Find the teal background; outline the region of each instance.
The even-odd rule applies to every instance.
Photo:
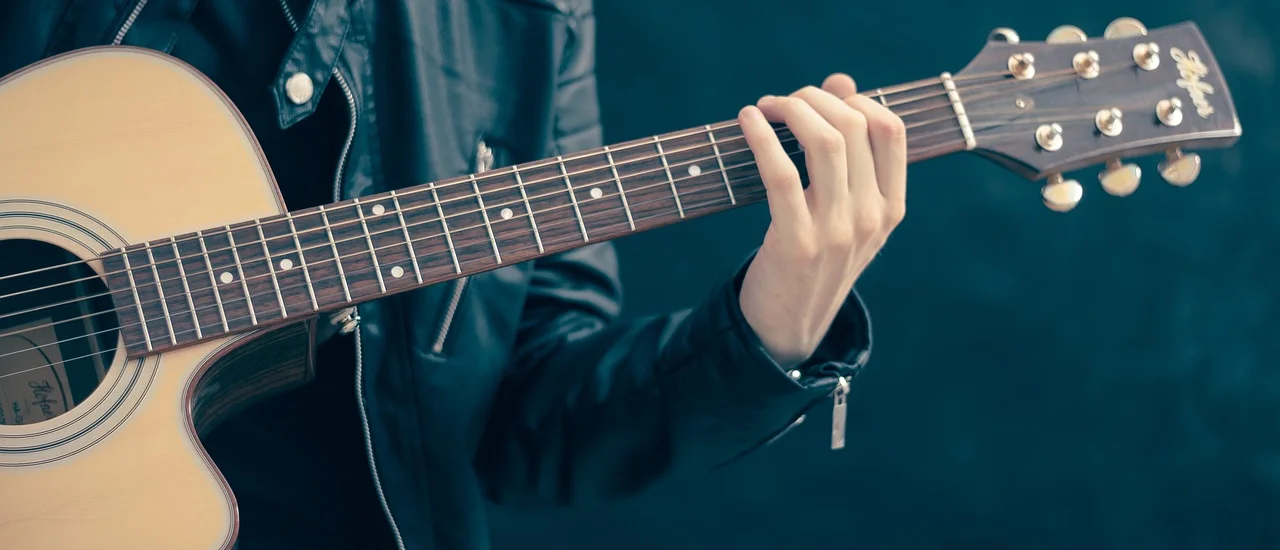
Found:
[[[867,89],[963,68],[995,26],[1013,26],[1025,40],[1039,40],[1058,24],[1071,23],[1097,36],[1112,18],[1127,14],[1155,27],[1194,19],[1202,28],[1230,84],[1245,133],[1235,149],[1205,152],[1202,178],[1188,189],[1171,188],[1157,177],[1154,158],[1141,161],[1146,178],[1136,194],[1121,200],[1098,189],[1095,168],[1072,174],[1087,186],[1079,209],[1063,216],[1040,206],[1037,183],[1025,181],[975,157],[959,155],[911,166],[908,217],[859,284],[873,315],[876,345],[869,369],[853,384],[848,449],[829,452],[829,415],[821,408],[801,427],[774,445],[730,467],[701,477],[677,480],[630,500],[586,510],[497,512],[497,548],[613,549],[1008,548],[1272,548],[1280,546],[1280,312],[1277,192],[1276,28],[1280,5],[1263,0],[1211,2],[1127,0],[1108,2],[855,2],[835,0],[705,2],[654,0],[643,2],[597,2],[602,101],[608,141],[619,141],[726,119],[764,93],[784,94],[839,70],[851,73]],[[768,222],[766,207],[760,205],[619,241],[626,276],[628,316],[663,311],[693,304],[757,245]]]

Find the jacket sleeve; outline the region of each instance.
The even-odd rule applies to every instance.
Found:
[[[867,358],[871,337],[868,317],[856,293],[850,295],[813,358],[787,371],[771,359],[742,315],[737,296],[749,257],[694,308],[676,313],[620,321],[621,293],[616,254],[612,245],[602,243],[536,261],[513,359],[495,402],[476,463],[491,499],[501,503],[565,505],[631,494],[673,474],[709,469],[759,447],[792,426],[809,407],[828,399],[837,385],[837,377],[851,378]],[[557,100],[556,146],[563,154],[601,145],[592,48],[594,20],[589,12],[579,11],[570,18],[573,40]]]

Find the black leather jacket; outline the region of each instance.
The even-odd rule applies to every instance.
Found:
[[[356,373],[368,450],[385,514],[403,549],[487,548],[484,502],[569,504],[632,493],[673,472],[713,468],[774,439],[867,362],[871,328],[858,298],[852,294],[814,358],[791,372],[781,368],[763,351],[739,310],[737,296],[742,266],[691,311],[619,322],[621,292],[614,248],[601,244],[359,306]],[[490,160],[499,165],[565,154],[602,145],[593,64],[594,22],[590,0],[278,0],[297,33],[280,67],[273,94],[276,123],[286,127],[310,116],[322,92],[344,94],[350,114],[334,193],[349,198],[468,173]],[[169,51],[185,18],[199,0],[5,0],[0,3],[0,73],[79,47],[117,43]],[[310,76],[317,93],[297,104],[286,95],[285,81],[299,71]]]

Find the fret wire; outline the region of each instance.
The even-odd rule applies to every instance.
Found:
[[[130,263],[127,249],[122,255],[131,290],[135,301],[135,306],[139,314],[140,323],[142,330],[146,347],[148,351],[154,350],[147,325],[147,319],[142,307],[140,298],[135,280]]]
[[[417,257],[404,215],[397,196],[396,190],[389,191],[402,230],[405,237],[405,241],[414,271],[417,283],[422,284],[423,280],[419,266]]]
[[[477,182],[473,173],[470,178],[475,195],[482,217],[485,226],[487,231],[497,264],[502,264],[502,259],[487,211]]]
[[[685,214],[683,208],[668,162],[662,147],[661,138],[655,135],[654,140],[658,153],[658,156],[662,164],[669,181],[670,185],[680,218],[684,218]]]
[[[720,150],[712,129],[708,123],[706,130],[714,152],[730,201],[731,205],[736,205],[736,199],[732,187],[730,183]]]
[[[444,214],[438,194],[434,183],[428,183],[429,189],[432,195],[443,230],[452,260],[455,267],[455,272],[459,274],[461,273],[460,265],[449,229],[448,228],[447,219]]]
[[[304,279],[306,283],[309,296],[314,311],[318,313],[319,309],[313,285],[305,258],[305,252],[301,244],[292,214],[286,211],[285,215],[288,222],[291,235],[294,242],[300,266],[303,271]]]
[[[275,270],[273,257],[267,245],[267,241],[262,226],[261,219],[256,220],[257,233],[258,233],[272,281],[273,288],[279,303],[282,318],[288,318],[287,308],[282,295],[279,284],[278,277]]]
[[[380,291],[385,294],[386,289],[381,269],[366,220],[358,197],[353,199],[353,205],[358,215],[365,239],[369,249]]]
[[[210,280],[211,286],[214,291],[217,308],[219,312],[222,326],[225,333],[230,331],[224,305],[218,285],[213,269],[212,263],[202,231],[197,231],[197,236]]]
[[[154,279],[166,325],[169,333],[169,338],[172,345],[176,345],[177,341],[175,335],[169,310],[167,306],[167,297],[162,285],[154,255],[151,247],[147,247],[146,250],[151,269]]]
[[[528,196],[527,195],[525,185],[520,174],[518,167],[512,166],[512,172],[515,177],[519,191],[529,217],[530,223],[534,233],[535,240],[539,253],[544,253],[544,249],[542,241]]]
[[[349,303],[352,299],[348,286],[345,272],[343,267],[330,224],[324,206],[322,205],[318,207],[322,216],[322,220],[329,242],[332,251],[342,287],[344,293],[345,301]]]
[[[562,156],[556,156],[557,160],[563,179],[568,190],[572,205],[577,216],[578,221],[583,237],[584,242],[590,241],[589,239],[582,216],[573,186],[569,178]]]
[[[196,333],[197,340],[203,339],[203,334],[201,330],[201,324],[197,314],[193,296],[188,283],[187,276],[183,263],[183,259],[175,238],[172,235],[169,239],[174,253],[182,285],[187,299]]]
[[[636,230],[634,220],[631,212],[626,194],[609,146],[607,144],[603,147],[609,167],[623,204],[629,227],[632,232]]]
[[[228,226],[224,226],[231,250],[242,288],[244,292],[246,304],[249,311],[252,326],[257,326],[258,323],[255,310],[251,298],[252,294],[250,292],[245,278],[237,248],[234,238],[232,229]]]

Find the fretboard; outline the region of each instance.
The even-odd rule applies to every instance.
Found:
[[[766,197],[753,157],[736,122],[729,121],[436,182],[132,246],[102,255],[129,356],[138,356],[218,336],[268,326],[576,248],[759,202]],[[947,91],[945,77],[866,93],[900,115],[908,125],[909,160],[916,161],[966,149],[964,123]],[[790,133],[776,124],[783,145],[803,169],[803,152]]]

